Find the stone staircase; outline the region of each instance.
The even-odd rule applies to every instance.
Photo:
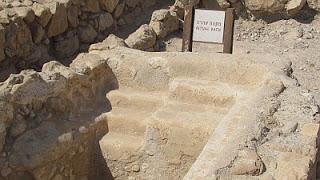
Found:
[[[149,178],[155,179],[159,178],[170,179],[181,179],[190,167],[206,143],[209,137],[219,122],[229,110],[235,100],[234,93],[228,85],[210,81],[176,78],[169,83],[169,87],[167,91],[140,91],[135,88],[125,87],[121,87],[117,90],[112,91],[107,94],[107,98],[110,102],[112,107],[112,111],[104,114],[104,116],[108,122],[109,133],[101,139],[100,144],[102,152],[113,175],[117,179],[126,179],[129,177],[148,177],[148,174],[152,174]],[[147,170],[143,169],[143,163],[153,167]]]

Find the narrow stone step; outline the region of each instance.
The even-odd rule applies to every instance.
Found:
[[[119,90],[115,90],[110,92],[106,95],[108,101],[109,100],[110,102],[112,107],[127,107],[145,110],[154,110],[158,107],[163,103],[164,94],[160,92],[137,92],[133,90],[127,89],[123,89]]]
[[[139,111],[133,110],[129,108],[121,108],[115,107],[109,112],[104,114],[104,117],[107,119],[109,131],[112,132],[122,133],[126,134],[135,135],[139,135],[143,136],[145,132],[146,128],[146,124],[147,118],[151,116],[151,112],[145,111]]]
[[[143,136],[136,136],[125,134],[114,132],[110,132],[104,136],[99,142],[102,153],[105,159],[114,161],[117,160],[127,160],[136,156],[139,155],[140,151],[143,146],[144,142],[144,140]]]
[[[183,102],[193,104],[201,104],[212,105],[220,107],[231,107],[235,102],[235,91],[231,87],[226,84],[217,82],[203,80],[185,79],[181,78],[177,78],[170,83],[169,90],[169,99]]]

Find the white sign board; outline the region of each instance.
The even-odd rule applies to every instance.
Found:
[[[223,40],[225,16],[226,16],[224,11],[220,11],[204,10],[196,9],[195,12],[194,16],[193,35],[193,41],[204,42],[219,43],[223,43]]]

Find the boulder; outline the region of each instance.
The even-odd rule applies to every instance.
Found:
[[[11,123],[13,119],[13,106],[7,102],[1,99],[0,102],[0,152],[2,152],[3,146],[4,145],[7,131],[6,130],[8,125],[11,124]],[[0,85],[0,93],[3,97],[4,92],[5,94],[4,87],[5,89],[4,85],[2,88]]]
[[[99,50],[97,51],[106,50],[113,49],[117,47],[121,47],[126,46],[124,40],[112,34],[110,34],[104,41],[96,44],[94,44],[90,46],[89,51],[90,51]]]
[[[230,7],[230,3],[226,0],[202,0],[202,2],[203,6],[207,9],[220,9],[220,8],[224,9]]]
[[[53,15],[50,22],[48,26],[47,32],[47,36],[50,38],[51,37],[56,36],[66,31],[68,27],[67,12],[66,8],[63,4],[59,3],[55,3],[50,9]]]
[[[7,56],[12,57],[22,57],[24,58],[30,55],[32,50],[33,44],[31,32],[25,22],[21,19],[17,19],[16,22],[12,22],[6,29],[6,46],[5,51]]]
[[[44,27],[48,24],[52,16],[52,14],[49,8],[41,4],[35,3],[32,7],[32,8],[34,12],[36,17],[36,21]]]
[[[74,28],[78,26],[79,24],[79,17],[78,19],[79,12],[79,8],[76,6],[71,6],[68,10],[67,15],[68,13],[68,18],[69,26]]]
[[[117,6],[119,2],[119,0],[100,0],[100,5],[101,3],[102,9],[103,9],[109,12],[110,13],[112,13],[115,9]]]
[[[310,8],[311,8],[319,12],[320,12],[320,1],[318,0],[307,0],[307,2]]]
[[[25,22],[29,24],[33,22],[35,18],[35,15],[33,10],[29,7],[18,7],[14,8],[14,9],[17,14],[17,16],[22,18]]]
[[[122,14],[124,10],[125,6],[125,3],[119,3],[116,8],[114,12],[114,16],[115,18],[119,18]]]
[[[70,57],[75,54],[79,51],[79,40],[77,36],[75,35],[71,37],[67,37],[67,38],[57,42],[54,45],[54,47],[57,57],[62,58]]]
[[[99,0],[85,0],[85,6],[83,6],[83,10],[88,12],[97,13],[100,11],[100,5],[98,1]]]
[[[286,5],[286,10],[288,14],[288,15],[293,16],[294,16],[299,13],[299,12],[306,4],[306,0],[290,0]]]
[[[0,122],[0,152],[2,152],[3,146],[5,143],[6,132],[6,128],[4,124],[5,123]]]
[[[184,14],[184,8],[188,5],[192,5],[197,6],[195,5],[199,4],[200,0],[176,0],[174,4],[170,9],[174,12],[176,12],[179,17],[182,18],[183,18]]]
[[[79,36],[80,42],[86,43],[90,43],[94,42],[96,37],[97,37],[98,34],[93,27],[89,24],[85,25],[87,26],[80,26],[78,30],[78,34]]]
[[[5,59],[5,55],[4,51],[5,47],[5,30],[3,26],[1,24],[0,27],[0,63]]]
[[[141,1],[142,0],[126,0],[126,2],[127,6],[133,8],[137,6]]]
[[[147,0],[149,1],[144,1],[141,5],[143,9],[146,9],[155,5],[156,4],[156,0]]]
[[[27,123],[23,117],[19,114],[17,114],[15,119],[12,124],[10,128],[10,136],[15,138],[16,137],[22,134],[26,131],[27,127]]]
[[[246,8],[253,12],[271,13],[276,13],[280,12],[284,9],[285,5],[285,3],[284,1],[274,0],[244,0],[244,1]]]
[[[39,43],[40,43],[45,35],[45,31],[41,25],[35,22],[36,23],[33,23],[30,27],[30,31],[31,29],[32,36],[34,43],[38,44]]]
[[[112,26],[114,21],[113,22],[113,18],[111,14],[106,12],[101,14],[100,13],[98,21],[99,23],[99,28],[98,28],[100,32],[103,31]]]
[[[130,35],[129,36],[125,41],[125,42],[128,46],[128,47],[141,50],[147,50],[154,47],[154,46],[156,42],[156,34],[152,28],[149,25],[145,24],[140,27],[140,28]]]
[[[3,24],[9,24],[10,22],[8,16],[8,12],[5,10],[1,10],[0,13],[0,23]]]
[[[163,10],[158,10],[153,12],[149,26],[152,28],[159,38],[163,38],[167,36],[168,34],[173,32],[179,29],[179,21],[177,16],[176,13],[173,13],[168,10],[162,9]]]

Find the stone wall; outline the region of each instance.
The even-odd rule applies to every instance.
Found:
[[[152,6],[163,1],[151,0],[146,1],[138,0],[40,0],[36,1],[26,0],[22,1],[14,0],[1,1],[0,9],[0,81],[6,80],[10,73],[17,73],[24,69],[31,68],[39,70],[44,63],[53,60],[63,61],[63,59],[70,58],[82,51],[87,49],[88,45],[95,42],[103,40],[110,32],[115,31],[119,28],[127,28],[127,25],[134,23],[138,15],[146,11]],[[249,17],[254,17],[263,14],[286,14],[292,17],[296,15],[305,7],[310,7],[316,11],[320,10],[318,1],[310,0],[271,1],[263,0],[234,0],[230,1],[222,0],[177,0],[173,2],[167,1],[173,4],[170,11],[176,13],[181,18],[183,18],[183,8],[188,4],[195,4],[200,7],[215,9],[231,7],[235,7],[239,15],[243,15]]]
[[[105,95],[107,91],[113,88],[113,82],[114,76],[106,61],[97,55],[85,54],[80,54],[69,67],[65,67],[61,63],[54,61],[45,64],[40,73],[33,70],[25,70],[16,75],[12,75],[4,82],[0,84],[0,180],[7,179],[9,180],[20,179],[28,180],[39,179],[98,179],[107,169],[103,162],[97,142],[104,135],[108,132],[107,122],[99,120],[99,116],[102,112],[111,110],[105,99]]]
[[[256,18],[266,17],[277,14],[288,18],[293,17],[299,14],[304,8],[308,8],[315,12],[315,13],[320,12],[320,2],[317,0],[176,0],[175,5],[174,3],[173,9],[178,12],[179,16],[183,17],[182,16],[183,12],[183,8],[188,4],[192,4],[209,9],[223,9],[231,7],[235,8],[238,15],[247,18],[255,19]]]
[[[116,29],[120,26],[131,24],[139,14],[155,4],[157,0],[150,0],[146,1],[138,0],[41,0],[35,1],[27,0],[21,1],[15,0],[6,2],[2,1],[0,5],[0,73],[0,80],[6,79],[10,73],[16,73],[27,68],[35,68],[40,69],[44,63],[54,59],[64,59],[73,56],[82,50],[87,48],[88,44],[104,39],[110,31]]]

